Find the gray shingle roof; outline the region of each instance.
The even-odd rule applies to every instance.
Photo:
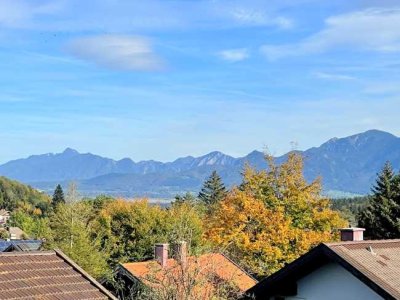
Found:
[[[247,292],[249,296],[253,296],[257,299],[263,299],[268,296],[272,296],[288,290],[288,286],[327,263],[334,262],[339,264],[380,295],[385,299],[400,299],[400,239],[394,240],[356,241],[332,243],[325,243],[321,244],[275,273],[261,281]]]

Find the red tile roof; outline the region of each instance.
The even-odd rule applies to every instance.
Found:
[[[189,272],[195,273],[196,271],[201,276],[205,277],[211,275],[216,277],[229,283],[233,283],[242,293],[257,283],[257,281],[226,257],[218,253],[214,254],[207,254],[196,257],[193,256],[188,258],[187,267]],[[173,259],[168,259],[167,266],[164,270],[155,260],[143,262],[128,263],[122,264],[123,269],[127,270],[131,275],[148,285],[154,285],[154,280],[159,281],[163,280],[167,273],[179,273],[179,264]]]
[[[115,297],[60,251],[57,250],[53,251],[29,252],[18,252],[0,253],[0,299],[36,299],[40,300],[55,299],[63,300],[72,299],[86,299],[90,300],[101,299],[116,299]]]

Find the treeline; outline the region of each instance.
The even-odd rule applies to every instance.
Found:
[[[31,187],[9,179],[0,176],[0,207],[7,210],[12,211],[18,208],[23,208],[35,214],[41,214],[44,212],[48,211],[51,200],[49,196],[36,190]]]
[[[371,190],[371,195],[363,197],[336,199],[332,201],[332,208],[340,212],[343,217],[348,220],[354,226],[358,226],[366,229],[365,237],[369,239],[395,239],[400,238],[400,173],[395,173],[390,163],[388,161],[377,176],[376,182]]]
[[[340,198],[331,200],[332,204],[332,209],[340,212],[343,218],[348,219],[349,224],[353,226],[358,226],[358,215],[367,207],[370,200],[372,196],[366,195],[368,196],[361,196],[350,198]]]
[[[149,204],[146,199],[130,201],[102,196],[92,199],[80,199],[75,186],[71,185],[65,195],[60,186],[56,188],[51,205],[41,214],[32,214],[23,207],[17,207],[12,213],[12,222],[33,237],[45,239],[47,248],[60,248],[87,271],[97,278],[105,277],[110,278],[112,271],[118,263],[147,260],[153,257],[153,244],[163,242],[188,241],[191,254],[197,254],[214,251],[223,252],[253,275],[259,278],[272,273],[320,243],[336,240],[338,236],[337,228],[349,225],[337,211],[332,210],[330,201],[322,196],[320,180],[316,180],[309,184],[304,178],[302,157],[294,153],[288,156],[287,161],[277,166],[270,157],[266,156],[269,166],[268,170],[258,171],[248,166],[243,171],[241,184],[228,191],[215,171],[206,181],[199,195],[188,194],[177,196],[171,206],[167,208]]]

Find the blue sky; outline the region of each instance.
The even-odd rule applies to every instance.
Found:
[[[380,0],[329,1],[313,0],[247,0],[171,1],[167,0],[125,1],[101,0],[86,1],[76,0],[0,0],[0,163],[33,154],[61,151],[67,147],[115,158],[130,157],[135,160],[154,159],[165,161],[188,155],[201,155],[216,149],[234,156],[244,155],[253,150],[267,147],[274,155],[291,150],[294,141],[300,150],[315,146],[334,136],[344,136],[374,128],[385,130],[400,136],[400,1]]]

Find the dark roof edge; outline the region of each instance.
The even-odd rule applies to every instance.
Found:
[[[226,259],[240,270],[249,277],[255,281],[255,283],[256,285],[259,281],[250,274],[244,269],[240,266],[234,261],[227,256],[223,253],[218,253],[220,254]]]
[[[391,299],[395,300],[396,297],[389,293],[386,289],[379,285],[372,279],[352,265],[347,261],[328,246],[329,245],[321,244],[324,246],[322,250],[326,256],[340,265],[361,281],[369,287],[374,291],[385,299]]]
[[[121,272],[128,277],[133,281],[137,281],[142,284],[144,284],[142,280],[138,277],[136,276],[126,268],[124,267],[122,263],[119,263],[117,267],[115,269],[115,273],[119,273]]]
[[[98,282],[90,275],[80,267],[71,259],[59,249],[54,249],[54,252],[66,262],[73,267],[73,269],[80,273],[83,277],[89,281],[95,286],[108,297],[113,300],[117,300],[117,298],[109,291]]]
[[[331,261],[336,262],[369,287],[379,295],[386,299],[394,300],[397,299],[381,286],[377,284],[370,278],[348,262],[333,250],[326,244],[322,243],[317,246],[294,261],[268,277],[262,280],[257,284],[246,292],[247,295],[254,295],[258,290],[262,291],[264,285],[270,286],[271,284],[275,285],[281,281],[285,280],[287,276],[291,275],[291,272],[298,270],[305,265],[309,263],[314,259],[322,256],[327,258]]]

